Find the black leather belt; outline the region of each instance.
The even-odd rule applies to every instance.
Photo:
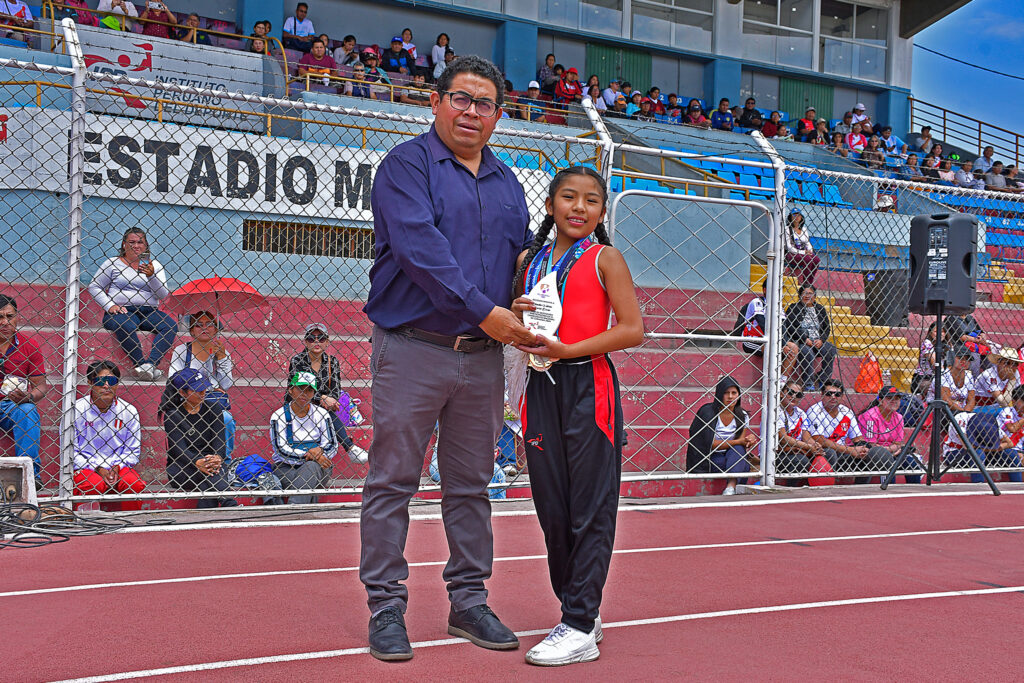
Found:
[[[408,337],[464,353],[474,353],[498,347],[499,343],[493,339],[463,335],[453,336],[445,335],[407,326],[401,326],[391,330]]]

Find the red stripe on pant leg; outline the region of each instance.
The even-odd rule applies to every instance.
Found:
[[[592,356],[592,364],[594,376],[595,408],[595,422],[598,427],[606,436],[610,442],[614,444],[614,389],[611,370],[606,355]]]

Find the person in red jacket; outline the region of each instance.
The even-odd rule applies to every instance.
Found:
[[[554,95],[554,101],[558,103],[564,103],[581,102],[583,95],[583,89],[578,79],[578,70],[574,67],[568,69],[561,80],[556,84]]]

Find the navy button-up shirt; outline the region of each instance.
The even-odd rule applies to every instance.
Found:
[[[479,325],[495,306],[509,307],[516,259],[531,239],[528,211],[523,190],[514,173],[485,147],[476,177],[458,161],[432,128],[426,133],[395,147],[382,161],[375,176],[371,197],[375,236],[375,261],[370,271],[370,290],[364,311],[372,322],[386,329],[406,325],[442,334],[484,336]]]

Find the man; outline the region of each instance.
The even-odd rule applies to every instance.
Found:
[[[316,33],[312,22],[306,18],[308,11],[308,5],[304,2],[299,2],[296,7],[294,15],[285,20],[282,32],[284,47],[307,53],[312,50],[312,43]]]
[[[337,76],[337,66],[335,61],[326,51],[326,44],[318,38],[312,42],[311,51],[303,55],[298,64],[298,74],[300,78],[309,75],[323,78],[323,85],[328,85],[332,76]]]
[[[920,135],[916,140],[916,146],[926,155],[930,152],[932,147],[935,144],[935,140],[933,139],[930,126],[923,126]]]
[[[631,99],[633,89],[631,83],[627,81],[623,81],[621,87],[621,94],[626,98],[627,102]]]
[[[808,420],[811,424],[813,438],[825,449],[825,457],[836,471],[884,471],[890,468],[895,458],[885,447],[872,446],[864,440],[855,415],[849,407],[840,403],[846,391],[840,381],[828,378],[823,384],[821,401],[813,405],[807,412]],[[862,484],[869,483],[870,477],[864,476],[855,478],[855,483]]]
[[[720,130],[731,131],[734,123],[734,118],[729,109],[729,100],[726,98],[722,98],[716,111],[712,113],[710,121],[712,128]]]
[[[343,94],[356,97],[371,99],[372,97],[371,87],[366,80],[366,69],[362,62],[357,62],[352,68],[351,81],[344,82]]]
[[[986,146],[983,150],[982,156],[975,160],[974,165],[976,175],[983,175],[988,173],[991,169],[993,165],[994,148],[991,146]]]
[[[212,46],[212,42],[207,32],[199,30],[200,19],[197,13],[191,13],[187,18],[183,29],[179,31],[177,35],[179,40],[200,45]]]
[[[606,111],[606,117],[617,118],[630,118],[625,114],[628,106],[625,95],[619,94],[616,99],[613,106]]]
[[[832,331],[827,310],[820,304],[816,303],[816,288],[808,283],[799,287],[799,301],[788,307],[783,327],[783,338],[785,342],[794,342],[799,349],[796,374],[804,384],[807,391],[815,391],[824,381],[832,376],[833,365],[837,353],[835,348],[828,340]],[[813,369],[815,359],[820,359],[820,370],[814,374]]]
[[[40,418],[36,404],[44,397],[47,391],[45,380],[46,373],[43,356],[37,343],[33,338],[17,331],[18,321],[17,302],[11,297],[0,295],[0,430],[10,433],[15,443],[15,456],[32,458],[37,485],[41,483],[40,439],[41,435]]]
[[[833,132],[841,133],[844,137],[850,134],[852,131],[853,114],[849,112],[844,113],[842,121],[835,126]]]
[[[519,98],[520,112],[521,118],[535,122],[546,122],[544,105],[545,107],[545,102],[540,99],[540,85],[538,81],[530,81],[527,88],[526,95]]]
[[[797,122],[797,139],[802,140],[808,134],[814,130],[816,126],[816,117],[817,119],[816,109],[812,106],[807,106],[804,117]]]
[[[853,123],[860,123],[862,131],[867,135],[873,134],[873,125],[871,121],[871,117],[865,113],[865,104],[857,102],[854,106],[852,120]]]
[[[958,186],[971,189],[985,189],[985,184],[984,180],[978,179],[974,176],[973,169],[973,162],[969,160],[964,162],[960,168],[954,174],[955,181]]]
[[[395,36],[391,39],[390,50],[385,52],[381,61],[381,65],[384,70],[390,73],[410,74],[414,68],[415,61],[409,52],[402,47],[403,41],[401,36]]]
[[[766,287],[767,278],[761,280],[761,294],[753,299],[745,306],[741,308],[734,333],[744,337],[760,337],[765,335]],[[793,376],[794,367],[799,353],[799,348],[793,341],[787,341],[782,345],[783,360],[781,370],[783,381]],[[763,343],[743,341],[740,348],[745,352],[763,358]]]
[[[989,171],[985,173],[984,179],[987,190],[992,190],[1003,191],[1007,188],[1006,178],[1002,175],[1003,169],[1003,163],[1000,161],[995,161],[991,166]]]
[[[639,110],[634,112],[630,118],[633,120],[645,122],[655,122],[656,120],[652,110],[653,101],[647,97],[641,99]]]
[[[425,82],[425,76],[422,72],[418,71],[413,76],[413,80],[409,88],[403,89],[400,99],[401,103],[411,104],[421,106],[429,106],[430,102],[430,96],[429,87]]]
[[[760,111],[756,109],[756,100],[752,97],[750,97],[745,100],[744,107],[740,116],[736,121],[736,125],[740,127],[753,128],[752,122],[755,114],[759,120],[761,117]]]
[[[493,556],[487,489],[494,470],[494,446],[502,423],[504,387],[501,343],[535,344],[536,339],[509,309],[516,257],[531,238],[525,195],[515,175],[486,146],[500,116],[504,90],[503,77],[493,64],[473,55],[457,59],[444,71],[430,100],[435,123],[428,132],[395,147],[379,165],[372,192],[376,250],[365,311],[374,325],[371,362],[375,430],[362,504],[360,577],[368,592],[370,652],[380,660],[401,660],[413,657],[404,621],[408,592],[401,582],[409,575],[403,549],[408,529],[408,504],[418,488],[423,454],[435,424],[439,420],[438,461],[441,473],[442,509],[451,556],[443,572],[450,597],[449,632],[489,649],[515,649],[519,639],[488,609],[484,580],[490,576]]]
[[[574,102],[578,103],[582,101],[583,89],[578,79],[578,72],[576,68],[572,67],[565,71],[562,78],[555,87],[554,94],[554,101],[558,103],[569,103]]]
[[[886,125],[880,130],[880,137],[884,150],[887,154],[900,156],[906,159],[908,152],[909,146],[905,143],[897,136],[893,134],[891,126]]]
[[[619,79],[612,79],[602,93],[602,95],[606,105],[609,109],[613,107],[616,99],[620,93],[621,89]]]
[[[800,384],[795,378],[784,382],[780,397],[780,408],[777,424],[778,428],[778,447],[776,455],[776,473],[782,479],[788,474],[808,472],[813,458],[825,452],[823,446],[813,438],[811,425],[806,413],[798,405],[804,394]]]

